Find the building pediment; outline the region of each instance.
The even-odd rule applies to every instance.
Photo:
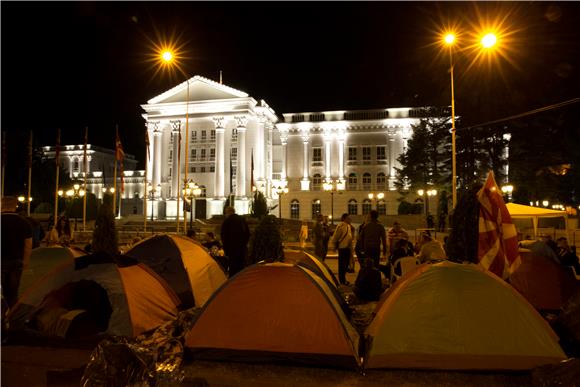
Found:
[[[159,95],[149,100],[148,104],[178,103],[187,101],[188,89],[189,82],[189,102],[219,100],[248,97],[247,93],[238,90],[211,80],[200,76],[194,76],[194,77]]]

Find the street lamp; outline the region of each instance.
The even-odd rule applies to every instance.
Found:
[[[189,225],[190,229],[193,229],[193,222],[194,206],[195,202],[194,199],[201,194],[201,188],[196,184],[193,181],[189,180],[182,191],[184,197],[189,198],[190,204],[190,221]]]
[[[18,201],[18,202],[22,204],[27,203],[27,216],[30,216],[30,203],[31,203],[33,199],[29,195],[28,199],[26,196],[22,195],[21,195],[17,197]]]
[[[68,200],[70,200],[71,206],[72,207],[73,204],[75,199],[82,198],[84,197],[86,193],[84,189],[82,188],[80,184],[76,183],[72,185],[72,187],[65,191],[61,190],[58,191],[58,195],[61,197],[65,196],[64,197]],[[74,219],[75,221],[74,230],[77,231],[77,218],[75,215]],[[72,212],[72,208],[71,207],[71,212]]]
[[[449,48],[450,77],[451,93],[451,104],[452,142],[452,201],[453,209],[455,209],[457,202],[457,180],[456,157],[456,136],[455,113],[454,82],[454,75],[453,48],[456,43],[456,35],[451,32],[444,34],[443,40],[443,44]],[[497,36],[493,33],[487,33],[482,37],[480,42],[482,49],[489,49],[494,47],[497,42]]]
[[[508,202],[512,199],[512,196],[511,196],[514,189],[513,185],[509,184],[501,187],[501,191],[502,191],[504,195],[506,195]]]
[[[378,192],[380,193],[370,193],[369,192],[368,197],[371,201],[371,208],[373,199],[375,200],[375,202],[377,210],[378,210],[378,201],[383,199],[384,198],[384,194],[383,192]]]
[[[280,185],[275,187],[274,187],[276,194],[277,192],[278,198],[279,216],[280,222],[282,219],[282,196],[283,194],[287,194],[289,192],[289,188],[282,186],[284,185]],[[255,190],[254,188],[256,187],[252,187],[253,192]]]
[[[149,182],[147,186],[147,189],[151,203],[151,222],[153,222],[154,202],[156,196],[156,192],[160,192],[161,190],[161,184],[157,184],[156,188],[155,186],[154,186]]]
[[[428,222],[429,212],[430,197],[432,196],[436,196],[437,194],[437,190],[435,189],[431,189],[427,190],[419,189],[417,192],[418,195],[422,197],[426,195],[426,197],[424,200],[424,209],[427,226],[429,226]]]
[[[331,221],[331,225],[335,224],[334,223],[334,212],[333,214],[334,206],[334,201],[333,197],[336,192],[344,190],[344,184],[342,184],[340,180],[334,180],[330,179],[323,183],[323,189],[328,192],[330,192],[331,198],[331,216],[330,214]]]

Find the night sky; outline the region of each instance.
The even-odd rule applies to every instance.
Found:
[[[162,3],[148,2],[65,2],[1,2],[2,93],[1,120],[2,130],[9,133],[9,150],[25,144],[25,133],[32,129],[36,135],[35,145],[53,144],[57,127],[62,129],[62,143],[82,143],[82,128],[89,126],[91,143],[113,149],[115,124],[119,125],[126,151],[143,161],[143,122],[140,104],[183,81],[185,75],[156,72],[149,59],[154,45],[171,38],[182,46],[184,74],[204,76],[217,81],[222,69],[225,84],[246,92],[256,99],[264,99],[279,114],[290,112],[437,105],[450,105],[448,58],[435,43],[442,26],[453,24],[466,33],[489,21],[499,21],[504,32],[504,50],[493,62],[473,61],[474,55],[467,50],[456,56],[456,86],[457,112],[468,123],[479,123],[519,113],[580,96],[580,5],[573,3],[498,3],[298,2],[211,3],[193,2]]]

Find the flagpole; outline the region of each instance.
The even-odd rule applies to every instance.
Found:
[[[147,223],[147,198],[148,194],[147,189],[147,171],[148,167],[149,149],[148,128],[146,123],[145,138],[146,153],[145,162],[145,168],[143,188],[143,213],[144,217],[143,224],[143,232],[146,233]]]
[[[189,122],[188,116],[188,112],[190,95],[189,84],[189,77],[187,80],[186,116],[185,137],[185,157],[184,186],[183,184],[184,189],[187,184],[188,172],[188,163],[190,155],[189,148],[189,139],[188,120]],[[186,209],[183,205],[183,209],[184,221],[183,219],[184,227],[184,234],[187,234],[187,224]],[[178,194],[180,194],[180,190],[178,188]],[[179,209],[176,210],[179,211]]]
[[[5,184],[4,185],[5,177],[5,166],[7,157],[6,156],[7,149],[6,144],[6,132],[2,132],[2,152],[1,179],[1,198],[5,197],[4,196],[4,192]]]
[[[27,203],[27,216],[30,217],[31,203],[31,188],[32,166],[32,149],[33,137],[33,133],[34,132],[30,131],[29,145],[28,154],[28,182]]]
[[[118,162],[117,157],[117,146],[118,130],[118,126],[116,126],[115,154],[114,173],[114,182],[113,203],[113,214],[116,219],[116,206],[117,186],[117,166]]]
[[[59,181],[59,177],[60,161],[59,163],[60,155],[60,127],[57,131],[57,142],[55,150],[56,173],[55,195],[54,216],[54,227],[56,227],[58,219],[58,199]]]
[[[88,127],[85,127],[84,142],[83,164],[84,178],[84,185],[83,189],[85,193],[83,197],[83,232],[86,232],[86,219],[87,197],[87,153],[88,131]]]

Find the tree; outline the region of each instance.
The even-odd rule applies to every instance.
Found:
[[[250,212],[252,216],[261,219],[268,214],[268,207],[266,199],[264,195],[260,190],[256,190],[254,197],[251,204],[251,210]]]
[[[277,261],[283,261],[284,255],[282,241],[282,236],[278,220],[274,215],[265,215],[262,219],[255,230],[250,241],[250,259],[251,263],[256,263],[262,261],[272,262]]]
[[[118,234],[115,223],[112,207],[112,200],[111,195],[105,195],[103,202],[98,211],[97,217],[95,221],[95,225],[93,233],[92,248],[93,252],[104,252],[113,256],[118,254]]]

